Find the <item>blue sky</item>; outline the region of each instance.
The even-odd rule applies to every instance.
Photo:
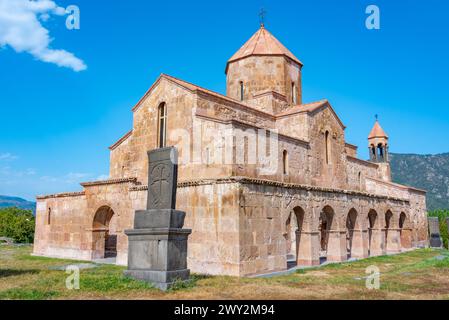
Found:
[[[425,154],[449,152],[449,58],[449,2],[443,0],[351,1],[320,0],[308,1],[142,1],[54,0],[57,5],[64,8],[73,4],[80,8],[81,19],[80,30],[68,30],[65,26],[66,17],[55,13],[40,21],[52,40],[47,47],[68,51],[66,58],[79,59],[88,69],[74,72],[74,67],[63,67],[42,61],[43,53],[17,52],[12,46],[1,42],[1,14],[0,19],[0,194],[21,196],[31,200],[38,194],[80,190],[78,183],[103,177],[108,174],[109,154],[108,147],[132,127],[132,107],[162,72],[225,94],[225,63],[259,27],[258,12],[262,6],[267,12],[266,27],[303,62],[303,89],[304,103],[327,97],[347,127],[346,136],[348,142],[359,145],[360,158],[367,158],[366,138],[377,114],[383,127],[389,135],[392,152]],[[367,30],[365,26],[366,8],[370,3],[380,7],[381,30]]]

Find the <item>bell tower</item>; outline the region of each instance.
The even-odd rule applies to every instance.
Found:
[[[227,76],[227,96],[234,99],[251,103],[251,101],[260,97],[260,96],[270,94],[284,101],[286,105],[298,105],[302,103],[302,95],[301,72],[303,64],[284,46],[266,29],[262,22],[259,29],[231,58],[227,63],[225,72]]]
[[[387,181],[391,181],[391,172],[389,162],[389,149],[388,136],[382,128],[379,123],[377,115],[376,116],[376,121],[368,137],[369,153],[370,157],[370,161],[378,164],[381,171],[380,175],[382,179]]]

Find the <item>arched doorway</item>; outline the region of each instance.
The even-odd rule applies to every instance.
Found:
[[[348,257],[348,258],[352,256],[354,244],[354,233],[356,228],[357,220],[357,212],[355,209],[351,209],[348,214],[347,216],[346,223],[346,242],[347,246],[346,246]]]
[[[299,254],[300,246],[301,234],[303,230],[304,214],[304,210],[300,207],[295,207],[290,213],[286,221],[286,231],[285,236],[286,244],[286,248],[287,268],[291,268],[296,266]]]
[[[108,206],[101,206],[97,211],[94,217],[92,230],[93,234],[93,259],[111,258],[115,258],[117,255],[117,235],[116,216],[113,210]]]
[[[334,223],[334,218],[335,214],[333,209],[329,205],[323,208],[320,214],[319,223],[320,247],[320,262],[326,262],[328,255],[328,251],[330,231],[331,231]]]

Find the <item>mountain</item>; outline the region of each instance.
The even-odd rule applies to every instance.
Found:
[[[392,174],[392,178],[394,182],[411,186],[421,189],[427,190],[427,204],[428,210],[443,209],[449,209],[449,153],[433,155],[399,154],[392,153],[390,156],[390,162]]]
[[[31,202],[21,198],[17,197],[4,196],[0,195],[0,208],[13,207],[17,207],[23,209],[32,210],[34,213],[36,209],[36,204],[35,202]]]

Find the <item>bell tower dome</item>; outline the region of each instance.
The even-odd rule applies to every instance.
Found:
[[[379,176],[382,180],[391,182],[391,170],[389,162],[389,149],[388,136],[385,132],[380,125],[376,114],[376,121],[368,137],[369,151],[370,157],[370,161],[378,164],[379,170]]]
[[[388,137],[387,135],[380,125],[377,119],[368,137],[368,141],[370,153],[370,161],[375,162],[389,162],[388,154],[389,148],[388,141]]]
[[[227,76],[227,96],[238,100],[245,101],[251,100],[260,95],[269,92],[273,92],[278,95],[282,95],[288,105],[298,105],[302,103],[301,71],[303,64],[284,46],[261,24],[260,29],[231,57],[227,63],[225,72]]]

